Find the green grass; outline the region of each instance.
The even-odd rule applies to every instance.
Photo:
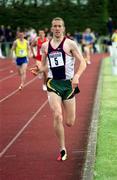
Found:
[[[104,61],[103,72],[102,88],[101,97],[101,101],[99,117],[98,129],[97,144],[96,159],[94,171],[94,180],[117,180],[117,75],[112,75],[111,67],[111,63],[109,58],[106,58]]]

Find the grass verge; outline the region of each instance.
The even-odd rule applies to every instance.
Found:
[[[99,116],[98,130],[97,141],[96,156],[96,160],[94,170],[94,180],[117,180],[117,75],[112,75],[111,65],[110,58],[106,58],[104,61],[103,72],[102,89],[101,96],[101,100]]]

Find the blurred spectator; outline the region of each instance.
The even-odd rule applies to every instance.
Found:
[[[9,56],[10,50],[12,46],[13,40],[14,42],[14,37],[13,30],[12,30],[10,25],[9,24],[5,30],[5,41],[6,39],[5,46],[6,56]]]
[[[45,33],[46,38],[50,33],[50,32],[49,28],[45,27],[44,31]]]
[[[116,42],[117,44],[117,28],[112,35],[111,40],[113,41],[111,42]]]
[[[28,31],[28,39],[30,45],[37,36],[36,30],[35,29],[31,27]]]
[[[112,47],[110,55],[111,55],[112,61],[112,71],[114,75],[117,75],[117,28],[112,35],[111,39],[112,41]]]
[[[12,42],[13,40],[13,32],[11,28],[12,27],[8,25],[6,29],[5,28],[5,33],[6,41],[8,42]]]
[[[0,37],[2,37],[2,40],[5,40],[5,29],[4,25],[1,25],[0,30]]]
[[[4,59],[5,58],[2,53],[1,46],[1,41],[0,44],[0,58]]]
[[[67,31],[66,36],[68,38],[74,40],[74,38],[69,31],[68,33]]]
[[[107,26],[109,37],[113,36],[112,35],[113,29],[113,22],[111,17],[110,16],[107,22]]]
[[[96,45],[98,37],[98,34],[93,31],[92,30],[91,34],[93,38],[92,49],[95,54],[97,51]]]
[[[6,42],[5,33],[5,29],[4,25],[1,25],[0,30],[0,36],[1,50],[4,57],[6,55],[5,50],[5,40]]]
[[[81,44],[82,40],[82,33],[81,33],[77,31],[74,33],[74,37],[76,41],[80,44]]]
[[[19,38],[18,37],[18,35],[21,29],[22,28],[18,26],[16,29],[15,35],[15,39]]]

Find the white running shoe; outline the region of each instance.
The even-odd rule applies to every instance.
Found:
[[[20,85],[18,89],[19,89],[20,92],[23,88],[23,85]]]
[[[66,150],[62,149],[64,150],[61,150],[57,159],[57,161],[63,161],[67,160],[67,154]]]

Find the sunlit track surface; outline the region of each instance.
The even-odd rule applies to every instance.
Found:
[[[0,107],[1,111],[0,116],[0,158],[0,176],[2,180],[56,180],[81,180],[83,167],[85,159],[87,141],[88,137],[88,133],[90,122],[94,98],[96,90],[98,77],[98,73],[100,68],[100,63],[105,55],[97,55],[92,56],[92,64],[87,67],[85,74],[81,77],[79,86],[80,86],[81,93],[76,97],[77,103],[77,116],[75,126],[71,128],[65,128],[66,136],[66,144],[68,151],[68,160],[64,162],[57,162],[56,159],[59,150],[58,148],[58,144],[53,128],[52,116],[50,110],[47,99],[47,93],[42,91],[42,81],[37,78],[32,82],[26,86],[21,92],[18,91],[8,98],[0,103]],[[6,91],[6,97],[9,93],[8,89],[11,85],[12,87],[10,91],[17,88],[18,82],[17,76],[12,78],[12,82],[5,79],[3,89],[2,91]],[[28,72],[27,77],[27,82],[35,78]],[[3,92],[1,98],[5,97]]]

